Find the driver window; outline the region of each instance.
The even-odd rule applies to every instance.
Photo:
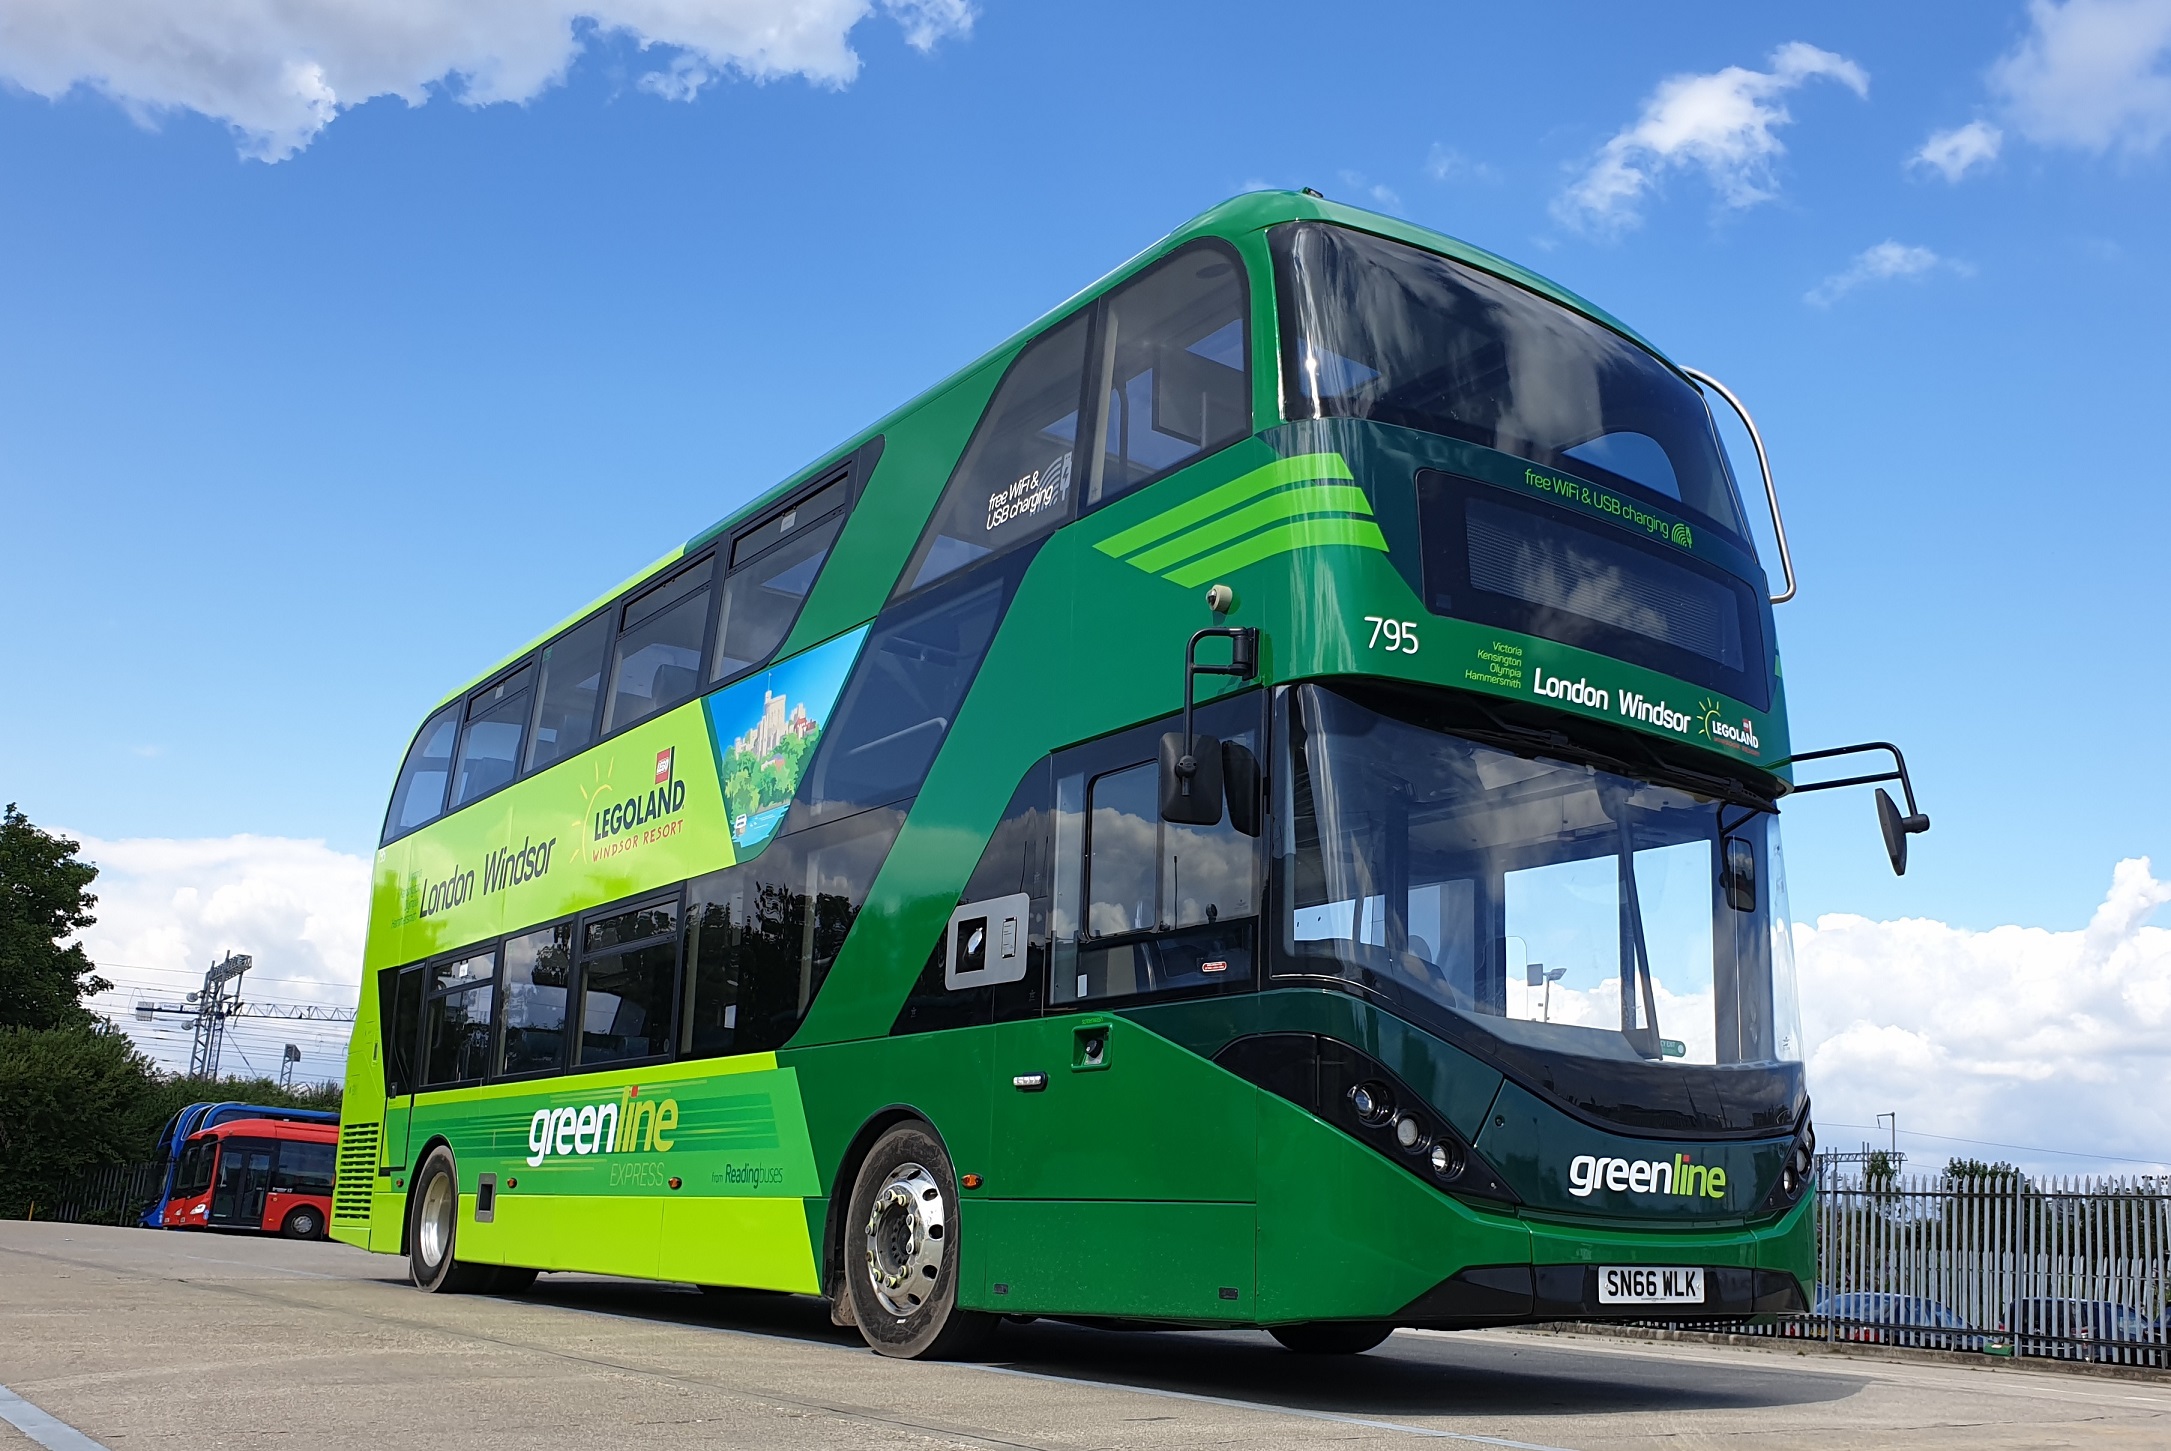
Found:
[[[1057,785],[1057,891],[1052,921],[1056,938],[1049,1002],[1056,1005],[1248,982],[1252,976],[1252,920],[1257,910],[1258,842],[1238,831],[1227,811],[1214,827],[1165,823],[1158,815],[1158,760],[1137,761],[1136,755],[1153,749],[1172,721],[1156,723],[1079,753],[1099,759],[1065,761]],[[1255,750],[1257,732],[1237,729],[1225,739],[1233,750]],[[1249,701],[1223,718],[1222,729],[1241,724],[1240,713],[1257,708]],[[1201,711],[1199,730],[1210,733],[1216,728],[1210,712]],[[1125,763],[1093,774],[1093,764]]]

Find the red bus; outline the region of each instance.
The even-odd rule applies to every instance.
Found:
[[[324,1238],[330,1214],[338,1133],[338,1125],[253,1118],[221,1123],[186,1140],[162,1220],[164,1227],[247,1230],[304,1239]]]

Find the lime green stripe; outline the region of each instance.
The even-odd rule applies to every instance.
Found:
[[[1095,548],[1117,558],[1165,538],[1262,493],[1292,483],[1328,479],[1352,480],[1353,476],[1340,454],[1318,453],[1289,457],[1255,469],[1099,542]]]
[[[1330,518],[1300,520],[1260,533],[1163,576],[1179,586],[1192,587],[1266,558],[1308,547],[1343,545],[1386,551],[1388,546],[1377,524],[1369,519]]]
[[[1316,484],[1278,492],[1131,557],[1127,562],[1155,574],[1182,560],[1219,547],[1262,528],[1309,514],[1350,513],[1370,517],[1372,511],[1363,490],[1350,484]]]

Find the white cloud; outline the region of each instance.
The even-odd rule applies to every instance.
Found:
[[[229,124],[245,154],[274,162],[302,149],[343,110],[386,94],[419,106],[438,88],[471,105],[528,101],[562,78],[593,33],[611,33],[678,54],[640,81],[644,90],[682,100],[729,71],[757,80],[799,75],[819,84],[843,86],[861,67],[849,35],[876,8],[877,0],[285,0],[0,0],[0,78],[53,100],[81,87],[105,94],[147,125],[170,110],[194,111]],[[974,13],[968,0],[878,0],[914,47],[927,51],[944,37],[968,33]]]
[[[1370,182],[1363,174],[1350,170],[1343,170],[1338,174],[1342,183],[1376,206],[1390,210],[1400,209],[1401,201],[1400,195],[1387,185]]]
[[[1424,167],[1426,174],[1435,181],[1448,182],[1468,179],[1489,181],[1495,179],[1494,169],[1487,163],[1475,161],[1457,149],[1436,142],[1431,148]]]
[[[96,923],[82,935],[86,950],[117,989],[92,1005],[114,1016],[168,1068],[186,1065],[185,1022],[176,1018],[138,1019],[130,1010],[137,998],[173,1003],[200,986],[204,970],[227,951],[250,954],[255,963],[243,986],[247,1000],[351,1007],[360,984],[370,865],[366,859],[334,851],[321,841],[242,835],[215,839],[80,839],[82,857],[98,865]],[[256,1067],[275,1072],[278,1041],[289,1038],[304,1046],[306,1077],[338,1076],[343,1064],[330,1056],[347,1034],[344,1026],[236,1019],[229,1030]]]
[[[1793,120],[1780,98],[1812,79],[1829,79],[1866,98],[1869,76],[1855,61],[1801,42],[1790,42],[1773,51],[1767,72],[1732,65],[1714,73],[1677,75],[1663,80],[1645,103],[1638,120],[1607,141],[1585,173],[1553,204],[1556,217],[1571,226],[1600,231],[1617,230],[1639,222],[1643,200],[1668,171],[1692,167],[1700,169],[1728,206],[1740,208],[1768,200],[1776,193],[1771,167],[1785,149],[1775,131]]]
[[[1826,278],[1805,295],[1805,301],[1817,307],[1828,307],[1862,285],[1873,282],[1922,278],[1937,270],[1944,269],[1964,274],[1971,270],[1964,264],[1941,257],[1929,248],[1902,244],[1889,239],[1864,250],[1845,269]]]
[[[1990,164],[2000,153],[2004,133],[1996,126],[1978,119],[1963,126],[1933,133],[1910,159],[1911,165],[1937,171],[1949,182],[1958,182],[1972,169]]]
[[[1991,69],[1990,84],[2012,126],[2033,142],[2101,152],[2116,148],[2138,153],[2154,149],[2171,131],[2171,0],[2030,0],[2030,33]]]
[[[2062,932],[2016,926],[1974,932],[1923,918],[1880,922],[1834,914],[1794,928],[1816,1116],[1821,1123],[1875,1124],[1875,1114],[1896,1111],[1904,1130],[2110,1156],[2171,1153],[2171,1002],[2171,930],[2147,925],[2171,894],[2143,858],[2119,862],[2106,898],[2083,930]],[[2008,1150],[1953,1144],[1940,1149],[1966,1156],[2028,1160]],[[1828,1146],[1851,1142],[1842,1130],[1825,1130]]]

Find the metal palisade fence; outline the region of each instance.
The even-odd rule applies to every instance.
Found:
[[[1746,1333],[2153,1367],[2171,1367],[2171,1179],[2037,1178],[2001,1172],[1964,1176],[1871,1175],[1836,1183],[1825,1173],[1816,1202],[1819,1278],[1813,1311],[1764,1324],[1707,1327]]]
[[[32,1217],[78,1223],[117,1225],[133,1223],[159,1194],[163,1179],[163,1166],[154,1162],[105,1166],[87,1171],[67,1183],[51,1203],[32,1207]]]

